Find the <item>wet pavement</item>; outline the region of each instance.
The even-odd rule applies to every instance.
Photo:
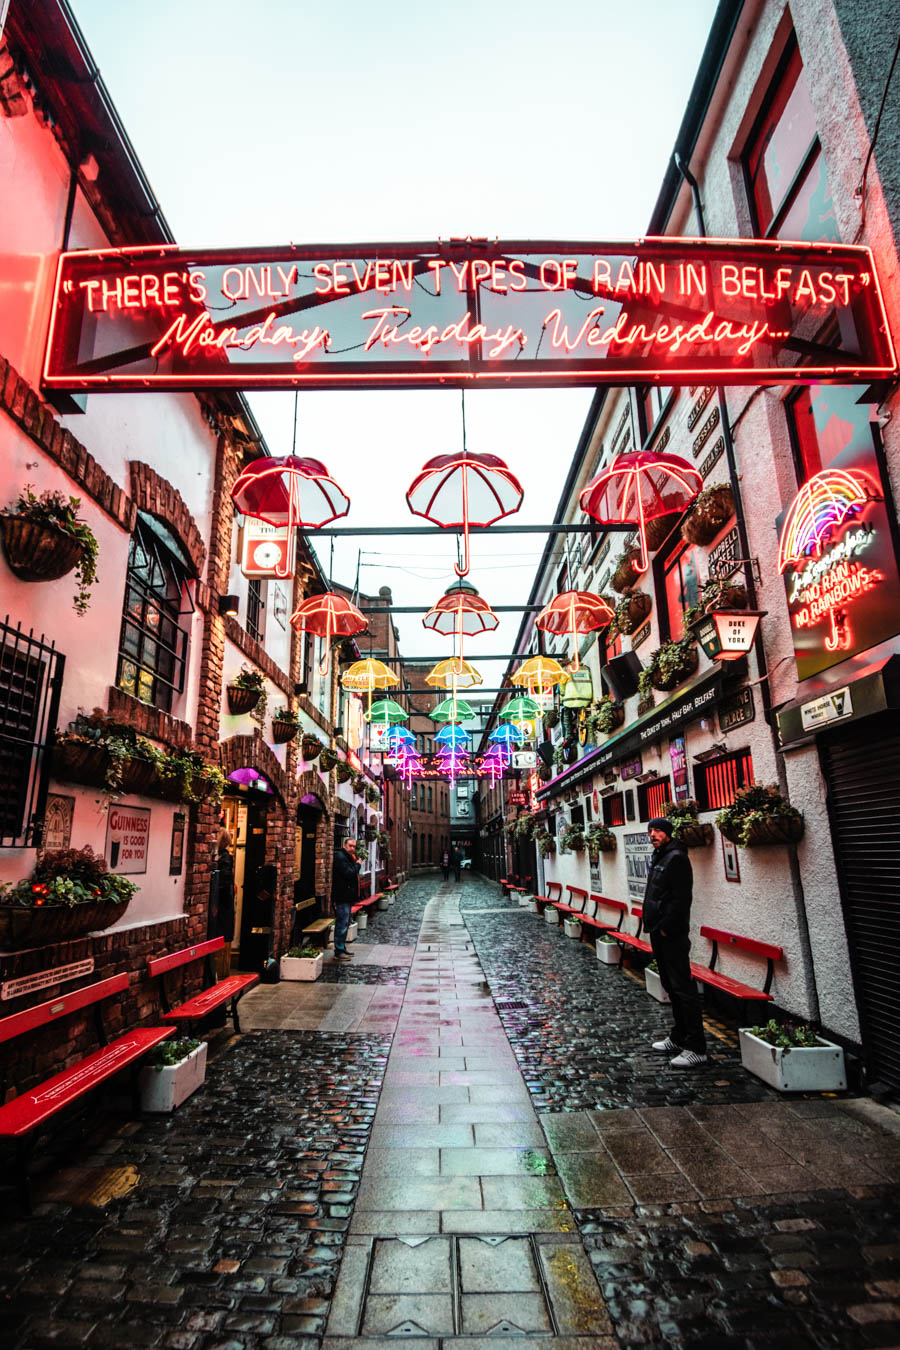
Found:
[[[647,1344],[708,1347],[900,1346],[900,1116],[865,1099],[780,1098],[741,1070],[734,1025],[710,1018],[711,1063],[698,1073],[679,1073],[647,1047],[667,1026],[666,1011],[647,996],[639,974],[600,965],[592,950],[504,900],[497,886],[468,875],[461,885],[418,877],[359,935],[353,962],[327,966],[323,981],[256,988],[242,1003],[243,1036],[216,1035],[205,1088],[170,1117],[115,1123],[72,1148],[77,1162],[42,1179],[35,1215],[0,1226],[3,1345],[25,1350],[54,1346],[155,1346],[186,1350],[386,1350],[402,1339],[423,1350],[641,1346]]]

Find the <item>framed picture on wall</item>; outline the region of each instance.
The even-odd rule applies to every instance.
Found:
[[[740,883],[739,853],[738,846],[721,835],[725,878],[729,882]]]
[[[184,841],[186,818],[185,814],[176,812],[173,816],[170,849],[169,875],[180,875],[182,871],[184,851]]]

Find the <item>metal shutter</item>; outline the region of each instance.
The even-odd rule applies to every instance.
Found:
[[[900,729],[896,713],[886,713],[820,737],[820,751],[829,794],[829,807],[854,979],[862,1029],[864,1050],[870,1077],[900,1091]]]

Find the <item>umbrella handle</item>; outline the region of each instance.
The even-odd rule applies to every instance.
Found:
[[[468,478],[467,472],[463,468],[462,482],[463,530],[464,550],[462,567],[455,563],[453,567],[458,577],[466,576],[470,570],[469,551],[468,497],[468,488],[467,484]]]
[[[289,477],[289,487],[288,498],[289,502],[286,541],[286,548],[283,563],[280,556],[275,568],[275,576],[280,579],[286,579],[291,576],[290,561],[292,538],[292,531],[294,527],[294,477],[292,473]]]
[[[645,573],[649,565],[647,557],[645,530],[644,503],[640,491],[640,483],[636,476],[635,487],[638,507],[639,523],[638,529],[640,544],[640,556],[637,568],[639,574]]]
[[[573,662],[569,665],[574,674],[580,670],[580,663],[578,645],[578,635],[575,622],[575,603],[573,598],[570,602],[570,613],[572,637],[574,654]]]
[[[328,674],[330,657],[331,619],[332,619],[331,610],[328,609],[326,619],[325,649],[324,658],[324,663],[320,662],[318,669],[320,676],[324,677]]]

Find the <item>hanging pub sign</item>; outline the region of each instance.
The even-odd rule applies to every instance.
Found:
[[[77,391],[280,388],[618,385],[631,382],[750,384],[869,381],[894,376],[896,364],[872,254],[863,246],[772,241],[654,238],[620,243],[492,242],[472,238],[428,244],[376,244],[213,249],[148,246],[66,252],[59,259],[44,371],[45,388]],[[846,335],[837,346],[821,338],[826,329]]]
[[[779,534],[778,564],[784,578],[798,678],[803,680],[900,633],[900,585],[880,474],[869,424],[858,404],[842,406],[838,397],[847,391],[821,389],[812,396],[811,413],[816,419],[819,443],[838,450],[822,470],[808,478],[777,522]]]

